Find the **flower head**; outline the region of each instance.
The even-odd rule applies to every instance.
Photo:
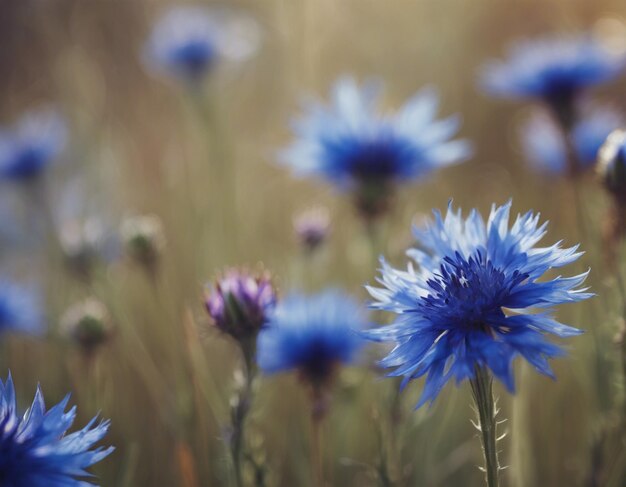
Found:
[[[621,201],[626,200],[626,130],[615,130],[610,134],[600,150],[598,160],[598,172],[603,182],[606,189]]]
[[[535,111],[522,127],[521,132],[522,146],[526,159],[539,171],[554,175],[566,174],[569,168],[568,163],[567,147],[562,132],[547,114]],[[610,133],[621,125],[622,117],[614,111],[606,108],[598,108],[584,117],[574,126],[570,135],[576,157],[576,171],[582,173],[594,166],[597,159],[598,151]]]
[[[66,126],[59,114],[50,109],[43,109],[38,111],[27,112],[21,116],[13,127],[0,131],[0,179],[19,181],[29,181],[35,178],[58,157],[65,145],[67,132]]]
[[[267,321],[269,313],[276,303],[276,293],[268,273],[254,274],[244,270],[230,269],[207,292],[205,300],[205,307],[215,326],[223,332],[230,335],[237,340],[254,339]]]
[[[113,327],[110,315],[105,305],[95,298],[91,298],[73,305],[66,311],[61,320],[61,328],[63,332],[86,352],[90,353],[110,339],[113,333]]]
[[[340,78],[333,88],[331,104],[311,103],[304,114],[293,124],[297,140],[281,154],[281,161],[292,169],[297,176],[316,176],[325,179],[340,189],[352,192],[361,211],[367,214],[377,214],[386,208],[393,186],[411,180],[419,180],[441,167],[461,162],[469,156],[471,150],[468,141],[450,139],[459,130],[460,118],[455,116],[442,120],[435,119],[439,96],[434,89],[428,88],[419,92],[394,114],[382,114],[379,108],[380,88],[371,83],[360,86],[351,78]]]
[[[4,332],[15,332],[29,334],[38,334],[42,332],[43,326],[43,318],[41,297],[38,291],[32,287],[22,286],[5,279],[0,278],[0,335]]]
[[[64,221],[60,226],[59,237],[62,252],[69,269],[81,278],[89,278],[98,263],[111,261],[116,257],[119,251],[119,242],[117,237],[105,224],[102,220],[96,217],[88,217],[83,219],[75,218]]]
[[[260,36],[257,24],[249,18],[231,13],[200,7],[186,6],[173,8],[164,14],[155,26],[145,49],[145,59],[149,68],[157,72],[162,72],[176,78],[194,82],[202,80],[223,57],[236,61],[247,59],[257,50]]]
[[[282,300],[271,315],[269,323],[261,332],[258,339],[258,365],[266,373],[294,370],[299,372],[302,378],[313,384],[321,384],[330,379],[337,365],[351,363],[362,344],[362,340],[355,331],[363,328],[366,324],[366,315],[361,305],[350,296],[335,290],[330,290],[313,296],[291,295]]]
[[[571,115],[572,105],[582,90],[604,83],[618,76],[625,66],[623,57],[617,56],[598,41],[588,36],[561,37],[552,38],[542,38],[520,42],[511,47],[508,61],[492,61],[482,71],[482,84],[490,94],[506,98],[534,98],[542,100],[564,116]]]
[[[122,222],[120,233],[128,255],[138,263],[151,272],[155,270],[162,252],[166,244],[166,239],[161,219],[156,215],[149,214],[145,215],[137,215],[128,217]]]
[[[327,208],[319,207],[313,207],[296,215],[293,222],[296,235],[302,247],[309,251],[313,251],[319,247],[327,238],[331,228],[330,215]]]
[[[81,430],[71,434],[65,434],[76,418],[75,406],[65,413],[69,400],[69,396],[47,411],[42,392],[38,387],[32,406],[23,417],[18,415],[13,381],[10,375],[4,384],[0,379],[0,484],[5,487],[86,487],[94,484],[85,480],[92,476],[85,470],[105,458],[113,451],[113,447],[92,449],[93,445],[100,441],[105,435],[109,427],[109,421],[103,421],[96,425],[96,417]]]
[[[409,380],[428,374],[420,404],[434,400],[447,381],[453,378],[458,382],[474,377],[476,366],[488,367],[512,392],[514,388],[513,361],[519,354],[543,374],[552,375],[547,359],[562,354],[562,350],[547,340],[546,334],[566,337],[580,334],[578,329],[560,323],[551,316],[550,308],[561,303],[580,301],[592,296],[579,288],[588,273],[572,277],[538,281],[548,269],[561,267],[578,259],[577,247],[562,248],[559,243],[548,247],[535,246],[545,234],[546,224],[539,225],[539,216],[530,212],[518,216],[509,229],[510,203],[500,207],[493,206],[487,223],[474,209],[465,220],[459,211],[449,209],[445,218],[435,211],[435,221],[424,229],[415,229],[415,236],[421,248],[407,252],[420,266],[416,271],[411,265],[407,271],[396,270],[383,261],[380,281],[382,288],[368,287],[375,300],[373,307],[395,313],[397,317],[393,324],[369,331],[365,335],[373,340],[394,343],[395,347],[382,362],[382,366],[395,368],[390,376],[403,376],[405,385]],[[542,314],[531,310],[549,308]]]

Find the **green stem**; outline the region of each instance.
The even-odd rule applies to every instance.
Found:
[[[236,487],[243,487],[243,465],[245,458],[244,452],[245,448],[245,422],[251,407],[253,392],[253,384],[256,373],[256,368],[254,362],[255,348],[254,344],[255,340],[241,342],[241,348],[245,366],[245,383],[238,397],[232,413],[233,431],[231,442],[231,452],[234,468]]]
[[[313,476],[313,487],[324,487],[324,478],[322,442],[322,430],[323,422],[328,410],[328,397],[324,385],[320,384],[314,384],[312,394],[311,425],[312,429],[311,446],[311,464]]]
[[[488,487],[498,487],[499,483],[498,475],[500,467],[499,468],[497,445],[497,433],[496,410],[492,387],[493,380],[491,375],[485,367],[481,366],[477,366],[475,372],[475,377],[470,381],[475,402],[479,418],[479,427],[485,462],[485,471],[486,483]]]

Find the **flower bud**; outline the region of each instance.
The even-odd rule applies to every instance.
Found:
[[[149,271],[155,271],[159,258],[165,246],[166,241],[162,223],[159,217],[155,215],[140,215],[126,218],[123,222],[121,228],[121,235],[127,252],[129,256]]]
[[[82,278],[88,278],[97,264],[100,258],[104,241],[104,231],[100,222],[94,219],[88,219],[83,222],[76,220],[71,220],[64,222],[61,228],[59,238],[63,254],[67,265],[70,270],[78,276]]]
[[[266,273],[254,275],[245,270],[229,269],[222,278],[218,279],[213,287],[207,290],[205,304],[208,313],[216,327],[239,341],[255,337],[266,322],[268,311],[276,304],[276,294],[271,282],[270,276]]]
[[[304,249],[311,252],[317,249],[326,239],[330,231],[331,226],[329,213],[327,208],[321,207],[313,207],[298,214],[294,219],[294,228],[298,241]]]
[[[100,301],[94,298],[90,298],[82,302],[75,304],[68,309],[61,320],[61,329],[65,335],[72,339],[77,344],[87,352],[91,352],[109,340],[113,332],[113,328],[108,310]]]

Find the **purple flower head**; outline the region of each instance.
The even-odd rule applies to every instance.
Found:
[[[255,337],[266,322],[268,313],[274,306],[276,302],[276,293],[268,273],[255,274],[246,270],[236,269],[230,269],[206,292],[205,305],[208,313],[217,328],[238,340],[242,340]]]

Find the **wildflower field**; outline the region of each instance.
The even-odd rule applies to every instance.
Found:
[[[626,487],[626,3],[616,0],[256,0],[176,2],[141,0],[5,0],[0,7],[0,487],[479,487]]]

